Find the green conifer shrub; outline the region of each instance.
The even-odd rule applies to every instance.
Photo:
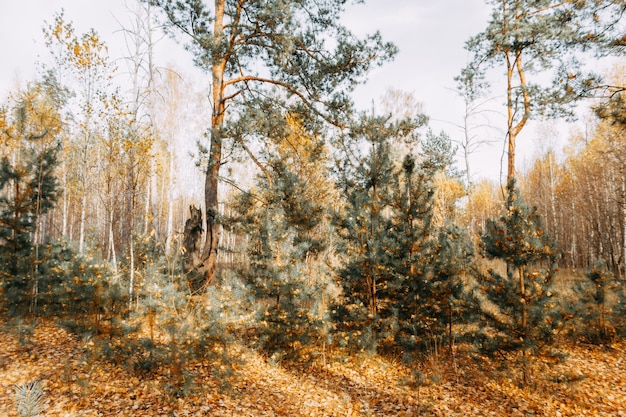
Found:
[[[421,151],[416,161],[409,155],[404,158],[401,171],[396,175],[393,189],[393,201],[390,218],[393,224],[390,248],[395,254],[390,264],[395,273],[392,286],[394,290],[389,304],[396,313],[397,327],[394,342],[402,348],[410,361],[415,352],[419,354],[429,349],[431,353],[437,353],[438,347],[446,337],[451,345],[453,315],[460,312],[463,284],[462,278],[467,272],[472,262],[473,249],[466,232],[449,221],[440,225],[433,222],[435,185],[433,179],[437,173],[444,172],[453,178],[456,174],[450,171],[454,153],[450,140],[445,134],[435,135],[429,131],[421,144]]]
[[[56,318],[63,326],[76,333],[98,337],[119,338],[126,333],[125,317],[127,313],[127,295],[107,264],[97,263],[95,259],[77,254],[70,245],[63,242],[47,243],[41,248],[40,255],[42,260],[39,266],[39,301],[37,313],[49,317]]]
[[[507,266],[507,275],[503,276],[492,269],[479,277],[478,297],[489,302],[481,304],[479,330],[476,334],[475,341],[481,352],[493,355],[497,353],[505,355],[508,353],[521,354],[525,383],[527,376],[525,362],[555,340],[555,331],[563,326],[563,315],[557,304],[555,295],[550,290],[551,280],[555,272],[554,265],[557,255],[551,240],[544,230],[540,217],[534,208],[530,208],[523,203],[513,180],[508,183],[505,211],[501,216],[488,222],[486,232],[482,237],[482,246],[486,256],[504,261]]]
[[[174,398],[190,394],[197,388],[196,374],[191,370],[194,363],[201,362],[209,366],[223,387],[228,387],[239,361],[230,353],[233,337],[228,328],[232,303],[225,299],[227,293],[213,286],[207,293],[193,291],[183,271],[182,259],[167,259],[164,248],[150,236],[142,236],[136,240],[135,247],[136,287],[135,292],[136,302],[126,321],[128,327],[136,327],[143,336],[129,334],[112,347],[113,359],[124,362],[132,372],[149,375],[166,374],[168,394]],[[127,263],[122,267],[127,268],[131,265]]]
[[[38,222],[43,215],[52,208],[58,196],[58,184],[55,174],[59,145],[57,137],[60,127],[57,98],[45,82],[31,84],[28,90],[21,92],[17,101],[11,109],[0,108],[0,124],[6,127],[0,132],[0,139],[11,147],[10,155],[6,154],[0,159],[0,283],[2,287],[2,297],[9,316],[22,317],[32,313],[37,304],[38,284],[39,246],[41,242],[36,241]]]
[[[624,324],[625,303],[623,287],[622,283],[614,277],[604,260],[597,260],[594,266],[586,272],[586,281],[577,285],[575,291],[578,298],[578,302],[573,312],[574,318],[570,326],[573,330],[571,336],[578,340],[582,340],[595,344],[609,344],[615,341],[619,335]]]
[[[422,352],[435,335],[440,338],[450,315],[452,299],[459,291],[457,272],[464,268],[472,253],[467,241],[459,237],[463,234],[449,225],[442,229],[443,235],[438,239],[439,228],[433,221],[434,193],[433,176],[451,165],[453,152],[448,136],[429,133],[420,145],[421,153],[416,156],[405,155],[401,163],[393,160],[392,144],[400,138],[410,136],[419,123],[408,120],[393,122],[384,117],[364,117],[360,129],[354,129],[345,147],[352,146],[346,157],[338,167],[339,183],[345,205],[334,216],[339,239],[338,248],[344,259],[344,264],[337,272],[343,292],[342,300],[334,305],[332,311],[336,342],[341,346],[356,350],[399,349],[412,357],[412,352]],[[442,311],[448,312],[447,318],[443,317]]]
[[[435,332],[435,309],[440,300],[434,299],[434,262],[437,256],[435,246],[437,229],[433,222],[433,206],[434,186],[431,180],[436,170],[426,167],[426,159],[423,154],[421,164],[416,164],[412,156],[405,157],[401,170],[396,176],[392,190],[391,221],[393,226],[390,230],[388,248],[393,254],[390,265],[394,273],[389,296],[389,305],[394,312],[397,324],[393,341],[408,352],[423,351]]]
[[[464,292],[466,285],[464,280],[468,277],[474,263],[474,246],[466,229],[448,221],[439,230],[434,250],[432,288],[431,298],[434,302],[432,316],[437,319],[433,326],[433,333],[444,335],[443,340],[452,348],[454,341],[453,324],[472,321],[470,315],[471,311]]]
[[[37,218],[50,209],[57,196],[57,184],[53,172],[56,161],[57,148],[53,147],[40,152],[33,150],[24,150],[21,162],[13,163],[6,157],[0,161],[0,238],[0,259],[4,298],[10,316],[24,316],[31,313],[37,302],[37,269],[41,261],[38,248],[32,240],[36,227]]]
[[[360,123],[344,141],[355,161],[347,154],[338,165],[339,180],[338,185],[345,204],[334,216],[334,223],[339,239],[337,246],[344,260],[343,265],[336,273],[343,292],[342,300],[332,305],[332,317],[336,343],[340,346],[359,351],[374,351],[381,339],[393,340],[395,315],[388,303],[388,296],[394,289],[389,286],[394,281],[393,270],[388,266],[393,257],[401,256],[388,250],[392,245],[390,230],[394,227],[388,213],[392,203],[392,190],[394,167],[391,157],[391,142],[403,131],[410,134],[415,126],[390,123],[386,117],[363,116]]]
[[[238,273],[246,284],[257,310],[254,328],[258,336],[258,345],[275,359],[302,362],[309,362],[313,357],[314,351],[324,344],[326,331],[326,305],[324,301],[329,284],[330,274],[322,258],[326,245],[326,236],[320,233],[325,217],[325,209],[320,202],[312,201],[307,190],[308,184],[297,172],[282,161],[272,161],[270,178],[259,176],[256,189],[238,196],[235,206],[239,217],[231,219],[233,229],[248,237],[247,253],[248,263],[239,268]]]

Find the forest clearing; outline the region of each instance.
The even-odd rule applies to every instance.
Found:
[[[0,416],[72,416],[626,416],[626,18],[625,0],[486,0],[484,29],[464,39],[465,65],[455,69],[453,96],[444,121],[451,130],[435,131],[420,94],[393,87],[364,110],[356,105],[355,90],[402,52],[378,30],[365,34],[358,22],[343,17],[369,2],[336,0],[128,0],[125,18],[117,21],[125,48],[121,56],[111,56],[108,44],[94,28],[81,32],[63,8],[42,23],[43,52],[32,79],[17,82],[0,104]],[[413,0],[387,18],[388,28],[410,11],[426,23],[433,9],[460,18],[442,1]],[[174,65],[161,65],[159,42],[168,38],[202,76],[192,81]],[[497,178],[479,178],[474,171],[475,152],[497,143],[500,155],[478,163],[501,168]],[[415,77],[443,69],[445,51],[434,63],[416,56]],[[439,23],[430,27],[434,39],[452,32]],[[534,152],[520,159],[520,142]]]

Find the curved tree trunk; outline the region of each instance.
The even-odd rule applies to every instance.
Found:
[[[225,87],[224,76],[227,58],[215,53],[212,66],[212,78],[213,104],[211,131],[211,140],[208,165],[206,170],[205,185],[206,233],[205,244],[202,253],[202,259],[197,271],[203,273],[203,280],[201,287],[207,287],[211,282],[215,273],[219,241],[218,206],[218,192],[219,172],[221,164],[222,150],[222,131],[225,109],[225,100],[224,91]],[[215,38],[215,44],[220,44],[224,36],[223,31],[223,24],[225,5],[225,0],[215,0],[215,16],[213,33]]]

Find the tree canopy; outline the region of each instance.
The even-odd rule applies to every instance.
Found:
[[[471,99],[490,86],[485,77],[486,71],[491,68],[503,68],[505,72],[506,137],[508,158],[507,182],[515,176],[516,139],[529,120],[540,116],[573,117],[573,104],[582,98],[593,96],[599,91],[614,90],[619,87],[603,85],[600,76],[585,66],[580,54],[594,48],[598,54],[624,54],[622,29],[618,23],[626,8],[622,1],[569,1],[547,0],[534,1],[520,0],[488,0],[492,7],[492,15],[484,31],[470,38],[465,45],[471,56],[470,61],[457,80],[461,82]],[[546,73],[550,75],[546,81]]]
[[[306,1],[270,0],[266,1],[216,0],[210,5],[200,0],[175,1],[171,0],[149,0],[150,4],[158,7],[163,13],[167,30],[175,36],[182,38],[187,48],[193,55],[195,64],[211,74],[212,109],[210,139],[206,167],[205,202],[207,235],[201,259],[206,284],[211,281],[214,271],[219,239],[219,228],[217,222],[218,184],[225,140],[230,140],[233,146],[238,146],[256,160],[246,143],[251,139],[268,138],[277,128],[271,115],[287,110],[308,115],[311,124],[315,119],[342,126],[352,107],[349,94],[371,68],[393,57],[397,50],[392,44],[384,42],[379,32],[359,39],[341,24],[339,18],[345,4],[342,0]],[[243,131],[238,128],[243,122],[248,127]]]

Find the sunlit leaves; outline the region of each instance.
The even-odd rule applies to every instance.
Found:
[[[57,45],[62,47],[61,55],[56,57],[60,62],[67,61],[67,64],[79,69],[79,73],[85,74],[85,77],[93,76],[99,67],[108,65],[108,60],[107,55],[108,49],[105,43],[101,41],[98,34],[92,29],[79,37],[75,35],[73,26],[71,22],[65,22],[64,13],[62,12],[54,16],[54,22],[43,28],[44,35],[46,39],[46,44],[51,50]],[[88,78],[82,78],[87,82]]]
[[[616,93],[611,99],[601,102],[596,111],[600,117],[589,132],[572,135],[565,149],[566,159],[559,161],[558,152],[550,151],[535,162],[532,168],[526,175],[524,191],[530,202],[538,207],[538,211],[545,220],[547,229],[553,234],[563,255],[559,265],[576,268],[592,266],[596,258],[606,259],[615,275],[622,274],[624,255],[617,255],[624,253],[623,234],[624,203],[626,196],[624,187],[626,175],[626,142],[624,138],[624,127],[620,120],[623,110],[620,104],[622,93]],[[608,80],[610,84],[619,85],[624,83],[623,73],[617,68]]]

